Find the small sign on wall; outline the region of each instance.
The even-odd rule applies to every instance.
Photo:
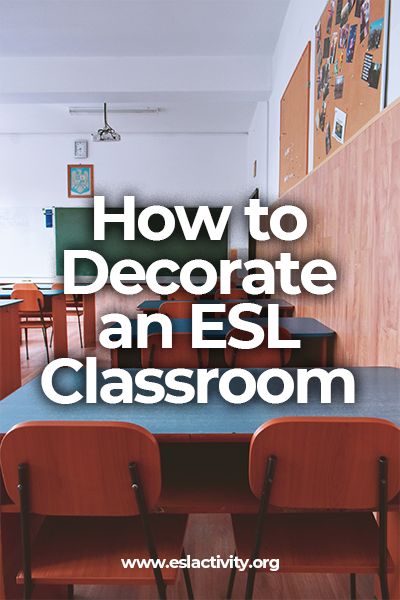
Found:
[[[53,209],[51,208],[45,208],[47,209],[42,209],[45,219],[45,227],[48,228],[52,228],[53,226]]]

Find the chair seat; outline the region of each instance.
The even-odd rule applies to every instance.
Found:
[[[295,573],[379,573],[379,528],[372,513],[312,513],[268,514],[265,521],[264,533],[259,558],[280,558],[280,571]],[[254,514],[232,516],[233,527],[238,557],[246,559],[251,556],[254,543],[257,518]],[[388,571],[393,571],[393,560],[388,556]]]
[[[83,310],[79,309],[77,310],[75,306],[69,306],[67,303],[66,307],[67,313],[70,314],[75,314],[73,315],[79,314],[79,316],[82,316],[83,314]]]
[[[34,542],[32,550],[32,581],[38,584],[108,584],[112,585],[125,584],[150,584],[155,581],[152,568],[123,568],[120,558],[149,558],[140,518],[136,517],[47,517]],[[157,514],[149,516],[150,524],[159,558],[168,560],[180,558],[182,550],[188,515],[163,515]],[[166,584],[175,583],[179,568],[162,568],[162,574]],[[23,571],[17,574],[17,583],[23,584]]]

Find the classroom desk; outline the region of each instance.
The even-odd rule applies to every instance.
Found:
[[[332,405],[321,405],[319,384],[311,384],[308,405],[297,405],[295,395],[286,403],[279,405],[267,404],[258,397],[244,405],[231,405],[220,397],[217,382],[211,382],[209,390],[209,404],[197,405],[194,401],[183,406],[161,403],[155,405],[121,404],[117,406],[101,403],[89,405],[82,403],[67,406],[54,404],[45,397],[41,389],[39,377],[25,385],[0,403],[0,424],[3,433],[19,422],[33,420],[91,420],[132,422],[147,428],[156,436],[160,444],[163,484],[158,510],[169,513],[255,513],[258,505],[249,489],[247,469],[250,438],[259,425],[271,419],[286,416],[334,416],[386,418],[400,426],[400,413],[398,409],[398,391],[400,387],[400,369],[379,367],[351,369],[356,381],[356,401],[355,405],[343,404],[343,392],[340,385],[333,385]],[[6,496],[0,506],[3,547],[0,580],[0,597],[10,598],[16,566],[19,557],[9,550],[19,532],[19,522],[16,508]],[[69,391],[78,387],[84,390],[84,373],[69,372],[58,372],[56,381],[57,389]],[[389,516],[388,544],[395,561],[399,560],[394,550],[400,527],[398,508],[393,502]],[[390,581],[392,592],[391,597],[395,599],[396,581],[392,574]],[[296,369],[287,370],[296,378]]]
[[[45,308],[51,311],[55,310],[60,313],[58,316],[60,320],[57,324],[54,321],[54,345],[55,357],[60,357],[67,356],[67,335],[66,324],[64,327],[63,322],[66,318],[61,315],[62,311],[66,313],[65,308],[65,298],[63,290],[53,290],[50,284],[39,284],[38,286],[44,297],[45,303]],[[92,347],[96,345],[96,321],[95,294],[83,294],[83,309],[84,313],[83,326],[83,337],[84,347]],[[0,299],[10,298],[13,286],[0,286]],[[57,325],[59,330],[58,341],[56,343],[56,329]],[[58,305],[64,304],[64,310]],[[64,337],[64,328],[65,330],[65,340]],[[60,296],[64,299],[61,300]]]
[[[205,299],[196,300],[196,303],[221,304],[239,303],[246,302],[256,304],[262,307],[261,316],[267,316],[268,304],[279,304],[280,317],[292,317],[295,309],[294,305],[283,299],[264,299],[256,298],[224,300],[209,298]],[[153,314],[159,312],[160,305],[166,302],[175,302],[172,300],[147,300],[138,305],[137,309],[146,314]]]
[[[54,357],[57,358],[68,357],[67,315],[64,292],[60,290],[44,289],[42,293],[44,297],[44,309],[52,313],[53,322],[54,338],[53,346],[54,350]],[[0,299],[10,299],[11,297],[12,290],[4,290],[0,290]],[[19,324],[18,326],[18,333],[19,331]]]
[[[19,304],[23,301],[19,300],[10,299],[8,300],[0,300],[0,400],[21,386],[20,342],[19,309]]]
[[[333,352],[336,333],[331,329],[314,318],[280,318],[280,325],[291,333],[293,338],[302,340],[302,349],[293,350],[293,362],[289,366],[313,366],[315,362],[307,364],[311,352],[305,352],[305,346],[310,342],[314,347],[316,342],[320,344],[319,357],[316,364],[324,367],[333,366]],[[111,351],[112,366],[131,367],[141,367],[140,352],[136,347],[137,331],[137,320],[133,318],[131,322],[132,330],[132,349],[117,349]],[[217,319],[223,326],[220,331],[211,331],[203,336],[212,339],[224,339],[232,327],[227,318]],[[192,324],[192,319],[171,319],[173,332],[191,332]],[[210,360],[213,366],[224,366],[223,359],[223,351],[215,349],[210,349]],[[151,323],[148,330],[150,334],[160,332],[161,328],[158,323]],[[268,325],[268,318],[247,319],[248,320],[264,326]]]

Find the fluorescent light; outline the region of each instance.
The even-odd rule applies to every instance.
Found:
[[[157,108],[145,107],[142,108],[121,108],[107,109],[107,113],[124,114],[158,114],[161,110],[158,106]],[[103,113],[103,109],[98,107],[69,107],[69,114],[72,115],[100,114]]]

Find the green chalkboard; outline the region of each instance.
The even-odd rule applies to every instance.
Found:
[[[180,266],[189,261],[197,258],[207,260],[218,268],[219,261],[228,258],[228,232],[226,228],[223,238],[219,241],[211,241],[204,225],[201,229],[197,240],[189,242],[185,239],[177,218],[175,232],[170,238],[164,241],[156,242],[150,241],[142,236],[136,227],[137,234],[135,241],[125,241],[123,235],[123,223],[106,223],[105,241],[94,241],[93,226],[93,209],[83,207],[75,208],[55,208],[56,273],[61,277],[64,273],[64,250],[92,250],[102,255],[110,268],[117,262],[124,259],[133,259],[139,262],[145,269],[156,260],[168,258],[177,262]],[[75,274],[79,276],[94,276],[98,273],[96,267],[92,261],[86,260],[77,260]],[[162,229],[164,221],[160,216],[154,215],[149,222],[151,229],[155,231]],[[192,223],[195,216],[196,208],[186,208],[188,219]],[[223,208],[210,208],[215,223]],[[123,212],[123,209],[108,209],[111,213]],[[136,212],[136,220],[142,210],[138,208]]]

